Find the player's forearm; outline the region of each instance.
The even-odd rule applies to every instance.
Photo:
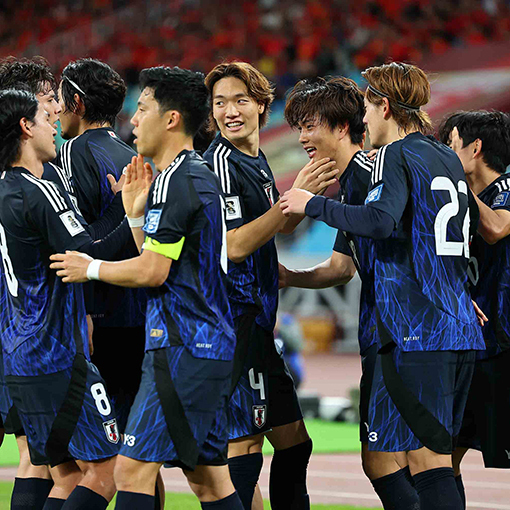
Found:
[[[149,265],[143,261],[141,256],[118,262],[102,262],[99,271],[99,280],[111,284],[124,287],[136,288],[151,287],[157,287],[162,285],[166,279],[166,276],[155,270],[153,265]]]
[[[375,239],[384,239],[390,236],[395,226],[393,219],[390,215],[373,207],[367,206],[356,206],[343,204],[337,201],[320,196],[316,196],[307,202],[305,211],[306,215],[318,220],[322,221],[334,228],[354,234]]]
[[[354,275],[355,269],[352,263],[345,263],[342,267],[334,266],[331,258],[311,268],[305,269],[287,269],[286,282],[286,287],[295,287],[302,288],[319,289],[331,287],[348,283]]]
[[[228,258],[236,263],[241,262],[254,252],[273,238],[283,227],[288,219],[282,214],[278,201],[273,207],[260,217],[242,226],[227,233],[227,248]]]
[[[284,225],[282,229],[281,228],[280,233],[284,234],[288,234],[292,233],[299,224],[305,217],[307,215],[296,214],[292,214],[287,220]]]
[[[477,197],[474,197],[479,208],[480,216],[478,228],[478,231],[485,241],[490,244],[494,244],[510,234],[510,214],[506,211],[496,211],[490,208]]]
[[[139,253],[141,253],[145,237],[145,233],[143,232],[141,228],[135,227],[131,227],[131,232]]]

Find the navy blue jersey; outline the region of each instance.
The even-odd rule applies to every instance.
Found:
[[[227,210],[227,230],[235,229],[258,218],[268,211],[280,199],[274,178],[264,154],[260,151],[258,157],[252,157],[240,151],[226,139],[219,134],[204,154],[204,159],[209,163],[220,180],[225,197]],[[229,275],[232,285],[229,292],[229,297],[234,317],[242,315],[253,305],[262,306],[262,311],[256,320],[265,330],[274,331],[278,301],[278,261],[274,237],[239,264],[229,261]]]
[[[43,179],[46,180],[51,181],[61,186],[65,190],[76,210],[81,216],[83,216],[78,206],[78,202],[76,198],[74,189],[72,185],[71,177],[65,170],[54,163],[48,162],[43,165]]]
[[[103,217],[115,197],[107,178],[109,173],[119,180],[125,167],[136,153],[118,137],[111,128],[88,129],[81,135],[66,142],[62,147],[57,157],[56,164],[62,168],[65,175],[70,179],[78,204],[79,209],[87,222],[92,225]],[[97,327],[135,327],[144,325],[144,313],[146,298],[145,290],[139,289],[130,289],[94,282],[94,300],[92,316]],[[120,254],[119,260],[130,258],[138,254],[133,244]]]
[[[472,297],[477,303],[487,316],[489,320],[482,329],[487,349],[484,353],[478,353],[483,357],[492,356],[510,348],[510,235],[491,245],[484,241],[480,234],[476,234],[471,245],[471,261],[469,274],[472,284]],[[503,174],[483,190],[477,197],[493,210],[505,210],[510,211],[510,176]]]
[[[394,219],[395,229],[389,238],[375,242],[375,291],[377,308],[384,329],[379,334],[383,343],[394,341],[405,351],[483,349],[484,343],[471,300],[467,280],[469,248],[470,213],[468,203],[468,188],[462,166],[454,152],[434,139],[418,133],[412,133],[403,139],[384,146],[378,152],[372,174],[372,182],[365,203],[390,215]],[[388,333],[382,337],[384,330]]]
[[[53,183],[37,178],[24,168],[14,168],[3,172],[0,177],[0,246],[2,258],[0,269],[0,329],[6,375],[30,376],[58,372],[72,366],[76,352],[83,352],[88,356],[87,328],[82,286],[63,283],[49,267],[49,255],[67,250],[77,250],[90,240],[83,226],[83,219],[76,215],[73,207],[63,190]]]
[[[360,312],[358,334],[360,352],[363,356],[369,347],[376,342],[376,318],[374,284],[374,240],[346,232],[339,231],[334,246],[334,251],[342,253],[352,257],[362,282],[360,301]],[[369,159],[363,151],[359,151],[354,155],[340,179],[340,189],[338,198],[340,202],[352,205],[363,205],[370,185],[374,162]]]
[[[194,357],[231,361],[234,352],[235,338],[227,291],[227,266],[225,208],[219,182],[202,158],[193,151],[184,150],[178,155],[170,166],[157,177],[151,187],[146,207],[146,220],[143,230],[148,234],[143,247],[163,254],[173,260],[167,279],[162,286],[148,290],[146,329],[146,350],[179,345],[184,345]]]

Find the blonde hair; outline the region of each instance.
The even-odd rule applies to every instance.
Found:
[[[420,108],[429,102],[431,93],[429,81],[424,71],[413,65],[409,64],[392,62],[392,63],[366,69],[362,75],[369,84],[364,96],[368,101],[376,105],[383,105],[383,97],[388,99],[392,115],[398,126],[405,131],[416,129],[424,134],[431,131],[433,127],[429,115]]]

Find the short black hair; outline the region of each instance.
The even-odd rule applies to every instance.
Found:
[[[464,147],[479,139],[483,142],[481,151],[483,160],[488,167],[497,172],[503,174],[510,163],[510,116],[500,111],[491,111],[479,110],[477,111],[460,111],[453,114],[443,120],[439,130],[439,137],[442,142],[449,145],[451,141],[451,133],[456,126]]]
[[[0,169],[4,170],[12,165],[18,159],[21,143],[22,129],[19,121],[24,118],[33,122],[38,111],[39,103],[35,95],[31,92],[24,90],[7,89],[0,91]]]
[[[284,115],[289,125],[293,128],[299,127],[299,123],[314,117],[320,123],[326,125],[332,130],[339,126],[348,126],[350,138],[353,144],[359,144],[363,142],[363,136],[365,132],[365,127],[363,120],[365,114],[364,97],[363,93],[352,79],[341,77],[334,77],[323,78],[319,77],[312,80],[300,80],[290,92],[287,98]]]
[[[114,126],[116,118],[122,109],[127,90],[125,83],[119,74],[107,64],[95,59],[87,58],[68,63],[62,72],[62,98],[66,109],[75,113],[77,105],[74,99],[75,94],[79,95],[85,106],[85,112],[82,118],[90,123],[109,124]]]
[[[44,91],[44,85],[48,82],[52,90],[56,91],[56,81],[48,62],[44,57],[37,56],[30,59],[24,58],[17,58],[12,56],[0,60],[0,89],[20,89],[27,90],[36,95]]]
[[[182,114],[185,132],[193,137],[199,130],[207,119],[210,111],[210,102],[209,93],[204,81],[204,74],[185,69],[159,66],[142,70],[139,79],[141,90],[147,88],[151,89],[162,113],[171,110],[175,110]]]

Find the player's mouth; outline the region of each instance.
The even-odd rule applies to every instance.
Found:
[[[232,132],[236,132],[241,130],[244,125],[244,123],[239,121],[234,121],[236,122],[227,122],[226,125],[227,129]]]
[[[310,159],[312,159],[315,155],[317,151],[316,147],[310,146],[306,146],[308,147],[303,147],[304,149],[307,153]]]

